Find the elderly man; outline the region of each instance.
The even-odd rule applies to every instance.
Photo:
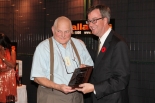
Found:
[[[38,90],[37,93],[37,103],[83,103],[83,95],[75,90],[68,86],[68,84],[75,69],[75,68],[82,67],[81,65],[88,65],[93,66],[93,62],[83,42],[82,41],[71,37],[72,30],[72,26],[71,22],[67,17],[61,16],[56,19],[53,26],[52,27],[53,37],[49,38],[53,40],[53,43],[54,61],[50,61],[50,44],[49,39],[47,39],[43,41],[37,46],[34,54],[32,66],[31,75],[30,79],[35,81],[35,82],[39,84]],[[50,80],[50,62],[54,62],[53,73],[53,80]],[[78,53],[78,55],[77,56],[76,49]],[[76,47],[73,47],[73,43],[74,45]],[[78,57],[79,58],[81,59],[79,61]]]

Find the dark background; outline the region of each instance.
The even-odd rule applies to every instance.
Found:
[[[86,9],[91,5],[104,3],[110,7],[112,12],[111,18],[115,19],[115,31],[125,37],[128,42],[130,48],[131,54],[131,77],[130,81],[129,88],[130,103],[155,103],[155,52],[155,9],[154,4],[155,6],[155,0],[0,0],[0,32],[4,33],[4,34],[8,35],[12,42],[17,42],[17,59],[22,60],[23,62],[23,76],[22,81],[27,87],[28,103],[36,103],[36,95],[37,85],[32,81],[30,81],[30,74],[32,61],[32,57],[36,46],[43,40],[51,36],[51,27],[55,19],[59,16],[63,15],[68,17],[72,20],[86,20]],[[94,36],[83,36],[89,38],[84,40],[88,46],[86,41],[90,39],[95,41]]]

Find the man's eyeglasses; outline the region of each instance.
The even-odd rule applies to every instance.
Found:
[[[60,53],[60,55],[64,64],[67,75],[68,74],[72,74],[74,72],[70,72],[70,73],[67,71],[67,67],[65,62],[63,58],[60,50],[57,43],[56,44],[58,49]],[[76,64],[77,68],[78,66],[78,65],[75,59],[74,52],[73,54],[73,49],[72,47],[72,51],[74,59],[72,59]]]
[[[74,72],[70,72],[70,73],[67,71],[67,67],[64,60],[63,61],[65,66],[66,72],[67,74],[72,74]],[[76,64],[77,68],[78,66],[78,65],[75,59],[76,58],[72,59]]]
[[[103,17],[101,18],[91,20],[87,20],[86,23],[86,24],[90,24],[91,21],[93,24],[97,23],[97,20],[103,19]]]

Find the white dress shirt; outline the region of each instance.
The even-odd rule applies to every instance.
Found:
[[[105,41],[111,30],[111,28],[109,28],[105,33],[105,35],[104,33],[100,39],[99,37],[100,41],[100,45],[99,48],[100,46],[99,51],[100,51]]]
[[[110,28],[101,36],[103,37],[99,38],[100,40],[99,51],[99,53],[107,37],[112,29]],[[95,88],[94,90],[94,94],[96,94]]]

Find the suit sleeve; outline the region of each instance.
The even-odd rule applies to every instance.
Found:
[[[113,50],[113,51],[110,62],[109,69],[108,67],[109,71],[106,73],[109,73],[110,76],[105,80],[95,84],[94,85],[96,93],[96,95],[95,95],[97,99],[101,98],[102,97],[107,96],[107,95],[115,93],[125,89],[127,87],[129,80],[130,75],[129,66],[130,61],[129,60],[129,50],[127,45],[123,41],[119,41],[115,46]]]

